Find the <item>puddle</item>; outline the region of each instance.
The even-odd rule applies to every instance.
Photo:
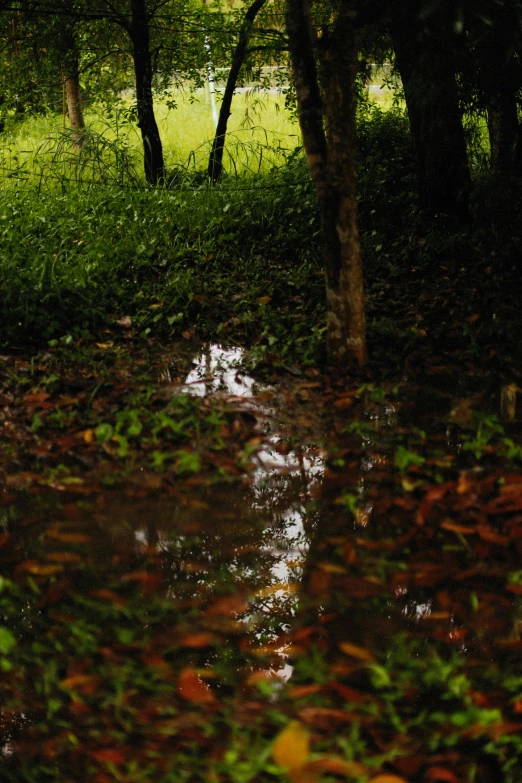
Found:
[[[272,689],[269,703],[276,706],[281,683],[300,676],[305,689],[316,676],[323,707],[305,707],[299,718],[320,732],[337,736],[347,721],[341,696],[350,700],[349,717],[373,693],[368,664],[385,697],[402,722],[397,744],[407,740],[409,719],[417,739],[421,730],[411,717],[422,700],[423,655],[441,667],[459,655],[472,658],[471,679],[520,637],[513,636],[514,595],[522,593],[520,574],[511,595],[504,590],[508,571],[517,572],[522,530],[520,493],[515,477],[502,485],[481,472],[450,473],[452,461],[462,453],[461,443],[454,444],[445,468],[436,449],[449,443],[442,417],[422,443],[423,457],[411,451],[412,411],[403,412],[398,401],[362,404],[349,399],[344,412],[324,400],[321,419],[313,400],[296,412],[283,387],[261,383],[244,371],[244,351],[213,344],[198,352],[186,377],[174,386],[167,371],[162,378],[164,396],[181,392],[218,401],[251,419],[254,467],[248,479],[210,483],[193,476],[164,487],[161,492],[144,492],[137,483],[88,495],[28,493],[0,509],[0,555],[3,576],[24,586],[3,609],[5,625],[18,635],[22,663],[42,687],[12,677],[21,708],[4,714],[3,758],[41,753],[34,747],[46,747],[46,764],[63,754],[68,760],[63,781],[109,780],[105,771],[93,779],[88,766],[72,773],[78,755],[66,732],[80,736],[85,746],[116,765],[119,757],[104,736],[140,735],[136,746],[152,733],[149,724],[158,721],[153,754],[186,753],[189,746],[201,757],[213,754],[210,726],[221,700],[234,693],[234,710],[257,709],[259,694],[250,690],[252,678],[272,675],[279,685]],[[437,720],[453,709],[461,692],[446,692],[444,679],[437,681]],[[361,719],[361,727],[382,719],[382,693]],[[327,464],[321,444],[326,433],[340,456]],[[373,731],[380,754],[391,725]],[[308,673],[294,669],[295,656],[309,654]],[[327,702],[326,687],[339,680],[336,701]],[[353,405],[361,432],[347,432]],[[398,671],[402,680],[399,688],[381,684]],[[401,474],[397,469],[397,448],[408,465]]]

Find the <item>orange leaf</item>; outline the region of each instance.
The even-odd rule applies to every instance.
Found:
[[[200,648],[209,646],[213,644],[216,638],[211,632],[201,632],[199,633],[189,633],[181,637],[178,644],[182,647],[193,648]]]
[[[367,783],[408,783],[405,778],[392,774],[387,773],[383,773],[376,776],[370,779]]]
[[[46,392],[36,392],[34,393],[28,393],[24,395],[23,399],[23,403],[29,405],[29,404],[42,403],[50,397],[50,394]]]
[[[364,775],[366,771],[365,766],[361,763],[346,761],[344,759],[336,757],[323,757],[310,762],[306,766],[306,770],[311,772],[318,771],[329,773],[336,775],[345,775],[351,777],[358,777]]]
[[[51,552],[46,555],[46,559],[59,563],[72,563],[80,561],[81,559],[79,555],[75,553],[69,552]]]
[[[217,600],[208,608],[206,614],[212,616],[231,616],[243,614],[248,607],[248,602],[243,597],[236,595],[232,595]]]
[[[31,574],[41,576],[50,576],[63,571],[63,565],[55,565],[40,563],[36,561],[26,561],[19,566],[19,570],[26,571]]]
[[[275,741],[272,750],[272,756],[276,764],[292,772],[299,770],[305,765],[308,759],[310,750],[310,731],[300,722],[293,719],[278,736]]]
[[[93,759],[99,763],[112,764],[122,764],[125,760],[125,754],[121,749],[115,748],[106,748],[95,751],[91,751],[89,754]]]
[[[84,534],[80,533],[72,533],[62,532],[58,530],[54,529],[50,529],[45,532],[47,536],[65,543],[89,543],[92,539],[90,537]]]
[[[259,304],[265,305],[269,303],[270,302],[272,297],[268,296],[261,296],[263,297],[259,297],[257,301],[259,302]]]
[[[125,603],[121,597],[116,593],[106,588],[101,588],[91,592],[90,595],[94,597],[111,601],[116,605],[122,605]]]
[[[136,572],[130,572],[124,575],[123,580],[138,582],[143,590],[147,593],[152,593],[159,587],[163,580],[163,578],[159,572],[138,571]]]
[[[425,772],[425,779],[434,783],[460,783],[461,778],[456,775],[449,769],[437,766],[432,766]]]
[[[364,661],[372,662],[375,660],[371,653],[365,649],[352,644],[347,642],[342,642],[339,646],[342,651],[348,655],[359,660]]]
[[[210,688],[200,677],[194,669],[190,667],[186,667],[181,673],[178,683],[178,692],[181,697],[187,701],[198,704],[214,704],[216,700]]]
[[[84,693],[91,693],[95,691],[99,683],[100,679],[99,676],[83,674],[75,674],[61,681],[60,686],[68,690],[78,690]]]

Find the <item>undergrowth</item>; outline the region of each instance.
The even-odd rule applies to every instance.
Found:
[[[174,338],[184,334],[248,343],[284,362],[316,363],[324,358],[325,308],[318,219],[313,188],[299,149],[287,159],[286,165],[254,177],[229,177],[212,189],[201,172],[186,170],[170,179],[170,187],[149,189],[131,176],[129,159],[108,145],[102,149],[91,142],[96,155],[107,154],[106,175],[92,184],[92,169],[82,157],[88,177],[51,179],[52,155],[38,184],[12,177],[0,194],[0,323],[3,345],[86,337],[126,316],[141,335]],[[374,358],[397,366],[429,330],[435,337],[458,316],[460,336],[469,348],[495,339],[515,341],[517,329],[509,327],[501,312],[518,286],[517,260],[522,237],[517,221],[517,191],[504,183],[493,183],[507,207],[501,210],[490,206],[491,182],[478,181],[473,209],[477,218],[475,228],[463,228],[440,216],[428,220],[415,206],[413,161],[406,119],[399,111],[384,112],[373,106],[359,121],[359,182],[361,238],[367,281],[369,338]],[[118,179],[118,166],[126,168],[126,175]],[[421,289],[430,292],[423,305]],[[466,325],[465,317],[481,316]],[[510,203],[504,193],[516,196]]]

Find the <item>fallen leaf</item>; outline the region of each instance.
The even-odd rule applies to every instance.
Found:
[[[189,633],[184,635],[179,639],[178,643],[180,647],[196,648],[194,649],[206,647],[212,645],[216,640],[215,635],[209,632],[201,632],[199,633]]]
[[[313,772],[324,772],[336,775],[344,775],[353,778],[365,775],[367,772],[366,768],[363,764],[355,762],[347,761],[341,758],[335,757],[323,757],[315,760],[306,764],[306,771]]]
[[[132,325],[132,320],[129,316],[125,316],[115,321],[117,324],[124,328],[130,328]]]
[[[50,394],[42,391],[43,392],[28,393],[24,395],[23,399],[23,403],[27,405],[41,403],[47,400],[50,396]]]
[[[300,721],[293,720],[279,734],[274,743],[272,750],[272,756],[277,765],[292,772],[299,770],[305,765],[308,759],[310,750],[310,733],[307,727],[303,725]]]
[[[449,769],[437,766],[432,766],[426,771],[424,776],[427,781],[431,781],[434,783],[461,783],[461,778],[456,775]]]
[[[64,532],[54,529],[50,529],[46,531],[46,535],[51,538],[58,540],[64,543],[88,543],[91,541],[91,537],[81,533],[69,532],[71,533]]]
[[[50,576],[63,571],[63,565],[55,565],[40,563],[36,561],[26,561],[19,566],[17,570],[25,571],[33,575],[44,576]]]
[[[267,304],[271,301],[272,297],[270,296],[262,296],[257,299],[258,303],[262,305],[266,305]]]
[[[107,748],[94,751],[90,751],[89,756],[99,763],[112,764],[122,764],[126,758],[125,754],[121,749],[115,748]]]
[[[242,596],[232,595],[217,600],[207,609],[206,614],[210,616],[234,616],[243,614],[248,609],[248,603]]]
[[[60,682],[61,687],[67,690],[79,691],[85,694],[94,692],[98,686],[100,681],[99,677],[95,675],[79,674],[75,674],[68,677]]]
[[[46,555],[46,559],[59,563],[72,563],[80,561],[81,559],[79,555],[75,553],[69,552],[51,552]]]
[[[178,683],[178,693],[183,699],[189,702],[199,704],[212,704],[216,703],[215,697],[210,688],[201,678],[194,669],[190,667],[186,667],[181,672]]]
[[[375,659],[371,653],[367,650],[358,646],[352,644],[348,642],[342,642],[339,646],[342,651],[348,655],[359,660],[371,662],[375,661]]]
[[[376,776],[370,779],[367,783],[409,783],[405,778],[392,774],[384,773]]]

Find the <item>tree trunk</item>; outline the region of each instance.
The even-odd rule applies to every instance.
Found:
[[[512,173],[517,157],[517,149],[520,130],[519,125],[517,95],[520,89],[521,72],[516,54],[518,15],[512,8],[499,6],[496,10],[493,22],[478,53],[483,62],[487,63],[482,88],[486,95],[487,119],[491,155],[490,162],[492,170],[497,173]]]
[[[162,145],[154,113],[152,83],[153,72],[150,45],[149,21],[147,13],[145,0],[131,0],[131,16],[130,35],[133,47],[133,54],[136,84],[136,94],[138,121],[143,143],[145,176],[148,183],[154,185],[164,180],[165,174]]]
[[[463,218],[468,218],[469,189],[471,182],[461,112],[459,105],[453,52],[447,42],[448,33],[443,30],[441,21],[433,18],[429,32],[425,33],[418,22],[414,3],[405,5],[391,31],[397,67],[403,83],[413,142],[416,161],[420,202],[424,208],[437,213],[453,214]]]
[[[321,220],[328,310],[327,331],[328,358],[331,369],[344,375],[350,367],[363,365],[366,360],[366,346],[363,280],[357,220],[355,84],[357,68],[357,49],[350,5],[347,1],[342,6],[331,34],[324,34],[319,44],[321,52],[320,66],[322,97],[315,59],[311,32],[304,8],[304,0],[287,0],[287,29],[292,67],[296,88],[299,116],[304,145],[312,177],[315,183]],[[326,120],[326,134],[322,123]]]
[[[70,127],[72,131],[72,139],[75,146],[81,146],[82,140],[82,132],[85,126],[81,102],[81,93],[78,69],[78,63],[75,68],[65,73],[64,77],[67,105]]]
[[[519,128],[517,104],[515,95],[508,94],[500,89],[496,95],[490,97],[487,122],[490,142],[491,158],[490,162],[492,170],[498,173],[509,173],[513,171],[513,165],[515,160],[519,133]]]
[[[223,157],[228,120],[231,113],[231,106],[240,70],[244,62],[248,43],[253,23],[257,14],[267,0],[255,0],[248,9],[241,27],[237,44],[233,56],[220,110],[219,116],[208,165],[208,175],[213,183],[219,181],[223,168]]]

